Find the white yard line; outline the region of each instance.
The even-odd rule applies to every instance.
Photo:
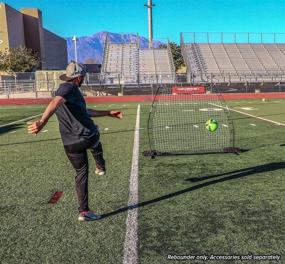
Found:
[[[135,207],[138,203],[138,174],[139,160],[138,162],[139,156],[139,139],[140,117],[140,105],[138,105],[137,112],[135,130],[133,151],[132,162],[131,174],[130,179],[130,189],[128,205],[129,207],[128,214],[126,222],[126,234],[125,236],[124,247],[123,264],[138,264],[138,253],[137,249],[138,245],[138,208]]]
[[[34,118],[42,115],[43,114],[39,114],[37,115],[31,116],[20,120],[14,121],[10,123],[2,125],[0,125],[0,128],[12,125],[16,123],[27,121]]]
[[[219,105],[213,104],[211,105],[217,106],[221,108],[230,110],[231,111],[235,112],[251,117],[262,120],[268,122],[281,126],[285,126],[285,124],[283,123],[278,122],[268,119],[257,116],[244,112],[230,108],[221,106]]]

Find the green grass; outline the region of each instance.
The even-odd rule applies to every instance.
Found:
[[[0,106],[0,114],[1,112],[0,121],[0,125],[6,124],[14,121],[17,120],[25,119],[25,118],[36,115],[40,113],[44,110],[44,106],[42,105],[28,105],[24,106]]]
[[[5,133],[0,136],[0,156],[1,164],[0,173],[1,177],[0,188],[1,203],[0,208],[0,245],[0,257],[2,263],[120,263],[122,257],[125,228],[126,213],[117,214],[95,223],[78,223],[77,218],[77,202],[74,189],[74,172],[65,156],[59,134],[57,120],[52,118],[46,128],[48,133],[41,133],[37,136],[28,136],[24,127],[18,128],[14,134]],[[127,118],[121,121],[108,118],[101,118],[96,121],[102,129],[101,137],[107,164],[107,176],[100,178],[94,176],[95,167],[90,155],[90,175],[89,179],[90,201],[90,206],[99,213],[108,213],[118,208],[126,206],[129,192],[129,179],[132,153],[133,131],[135,124],[136,105],[131,105],[125,112]],[[58,204],[52,206],[47,204],[48,200],[55,191],[63,191],[64,195]],[[109,108],[102,104],[102,108]],[[103,130],[107,127],[108,131]]]
[[[183,255],[220,254],[278,254],[284,257],[279,263],[284,263],[285,249],[284,237],[285,231],[284,221],[285,209],[285,163],[284,159],[285,143],[285,128],[233,112],[236,135],[236,147],[249,150],[239,155],[225,154],[161,157],[154,159],[140,155],[139,180],[139,263],[158,264],[172,262],[166,259],[169,254]],[[0,173],[1,177],[0,186],[0,258],[2,263],[122,263],[123,246],[126,229],[126,211],[111,213],[126,206],[128,201],[133,139],[137,104],[98,104],[96,109],[120,108],[125,112],[125,120],[102,118],[95,119],[101,129],[101,137],[107,163],[107,176],[101,178],[93,176],[94,164],[90,155],[90,176],[89,180],[90,198],[90,206],[98,212],[108,216],[101,220],[91,223],[78,223],[77,218],[77,202],[74,189],[74,173],[63,151],[56,119],[52,118],[46,128],[48,132],[33,136],[27,135],[25,124],[20,124],[10,129],[0,130]],[[285,123],[285,109],[283,100],[275,100],[264,102],[252,100],[228,102],[231,108],[279,122]],[[44,106],[14,107],[0,107],[0,124],[5,124],[41,112]],[[140,134],[140,153],[148,149],[147,129],[141,129]],[[55,191],[63,191],[64,195],[56,205],[52,206],[46,203]],[[149,109],[148,105],[143,105],[141,111],[141,128],[146,128]],[[247,111],[240,108],[246,106],[257,108],[257,110]],[[184,263],[206,263],[201,261],[188,261]],[[219,261],[210,263],[229,263]],[[258,263],[245,261],[241,263]],[[259,263],[273,263],[264,261]]]
[[[169,157],[161,157],[154,160],[144,157],[140,158],[140,201],[148,204],[140,208],[139,236],[140,246],[140,263],[170,263],[167,259],[168,254],[185,255],[238,254],[242,255],[253,254],[275,254],[284,255],[285,244],[284,239],[285,230],[284,223],[285,208],[284,204],[285,178],[284,146],[280,146],[285,142],[284,128],[276,125],[235,113],[233,113],[236,135],[236,147],[250,150],[238,156],[231,154],[224,154]],[[254,114],[263,114],[272,115],[272,119],[282,121],[281,117],[273,114],[277,112],[284,116],[285,110],[282,104],[277,107],[270,102],[257,106],[258,101],[254,101],[257,109]],[[141,136],[141,148],[147,148],[147,136],[145,132]],[[147,108],[142,117],[145,123],[147,115]],[[230,102],[232,108],[238,102]],[[205,263],[202,261],[193,261],[190,263]],[[211,263],[222,263],[222,261],[211,261]],[[256,124],[255,128],[249,124]],[[246,101],[241,103],[247,105]],[[260,263],[269,263],[265,261]]]

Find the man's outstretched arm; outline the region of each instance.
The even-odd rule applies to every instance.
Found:
[[[100,117],[107,116],[114,117],[120,119],[124,118],[123,117],[123,113],[121,111],[115,110],[106,111],[104,110],[99,110],[87,109],[87,111],[90,117]]]
[[[39,133],[42,129],[47,123],[49,119],[55,112],[57,108],[65,102],[65,100],[64,98],[60,96],[56,96],[49,104],[45,110],[40,120],[34,122],[28,125],[28,133],[31,134],[35,134]]]

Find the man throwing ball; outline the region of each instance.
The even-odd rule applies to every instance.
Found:
[[[122,119],[123,115],[121,111],[114,110],[108,111],[98,111],[86,108],[86,103],[79,89],[84,80],[86,73],[84,66],[74,62],[72,62],[67,66],[66,73],[59,77],[66,83],[61,84],[56,92],[56,95],[47,107],[43,114],[41,119],[33,123],[28,126],[28,133],[33,134],[38,134],[47,123],[50,117],[55,113],[58,119],[60,132],[65,151],[67,156],[76,172],[75,182],[77,195],[79,204],[79,221],[90,221],[100,219],[101,216],[90,210],[88,203],[88,165],[87,148],[92,152],[96,165],[96,169],[95,173],[98,175],[105,175],[106,172],[102,146],[99,140],[100,136],[98,128],[90,117],[97,117],[108,116]]]

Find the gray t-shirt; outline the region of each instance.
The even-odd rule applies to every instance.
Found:
[[[91,139],[94,135],[98,133],[98,129],[88,114],[86,107],[86,103],[77,85],[76,84],[67,82],[60,85],[55,95],[63,97],[67,101],[59,107],[56,111],[56,115],[58,119],[59,123],[59,127],[62,139],[64,145],[70,145],[78,143],[82,141]]]

